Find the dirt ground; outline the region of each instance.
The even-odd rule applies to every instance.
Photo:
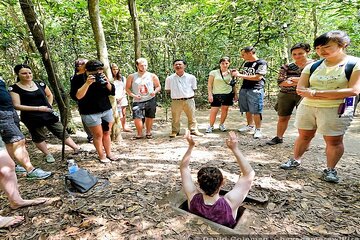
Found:
[[[168,137],[171,124],[169,115],[167,121],[164,109],[159,109],[154,126],[154,139],[130,140],[134,133],[122,133],[123,141],[113,145],[113,150],[121,157],[121,161],[104,164],[97,161],[93,145],[87,143],[84,133],[79,130],[73,137],[87,152],[73,157],[70,150],[66,148],[66,157],[75,159],[80,166],[87,169],[100,178],[99,183],[86,194],[71,194],[64,189],[64,175],[67,171],[66,164],[60,160],[61,141],[51,138],[48,144],[58,161],[52,164],[45,163],[42,154],[36,149],[31,141],[27,141],[29,152],[34,165],[54,172],[51,178],[39,181],[29,181],[23,176],[18,176],[20,190],[23,198],[46,197],[59,198],[50,204],[11,211],[4,193],[0,195],[0,214],[7,216],[16,214],[25,216],[25,222],[15,229],[0,229],[0,239],[210,239],[208,237],[224,236],[224,232],[203,220],[190,214],[182,214],[173,209],[169,199],[174,194],[181,192],[180,178],[178,164],[187,147],[181,136],[174,139]],[[308,237],[360,237],[360,184],[359,180],[360,166],[359,154],[360,126],[359,117],[355,118],[345,137],[345,153],[338,165],[337,170],[342,182],[338,184],[331,184],[320,180],[321,172],[326,166],[324,153],[325,147],[321,136],[316,136],[304,158],[303,165],[295,170],[286,171],[279,168],[279,164],[285,161],[291,156],[293,144],[297,133],[292,120],[286,133],[284,143],[274,146],[268,146],[264,143],[275,135],[277,114],[272,110],[265,110],[263,120],[264,139],[254,140],[251,135],[239,135],[240,142],[239,147],[247,156],[256,172],[256,178],[250,194],[257,196],[267,196],[269,200],[266,204],[244,204],[247,214],[233,234],[252,237],[265,236],[272,239],[291,236],[299,238]],[[230,189],[236,180],[239,170],[231,153],[225,146],[224,141],[228,134],[217,130],[211,134],[207,134],[203,137],[194,137],[197,143],[192,159],[191,166],[195,177],[196,172],[202,165],[211,165],[219,167],[227,178],[226,189]],[[239,114],[238,109],[232,108],[226,123],[228,129],[235,130],[245,124],[245,118]],[[207,126],[209,110],[196,111],[200,129],[203,133]],[[183,114],[182,127],[186,126],[186,120]]]

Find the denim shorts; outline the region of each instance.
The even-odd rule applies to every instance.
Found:
[[[58,121],[58,122],[48,125],[47,125],[44,127],[38,127],[36,128],[28,127],[29,133],[31,134],[32,140],[35,143],[40,143],[46,140],[46,136],[47,134],[46,128],[54,135],[59,139],[62,139],[63,137],[63,127],[62,123]],[[65,139],[69,137],[69,136],[65,130]]]
[[[253,114],[261,114],[263,110],[264,89],[241,89],[239,93],[239,100],[240,112],[249,112]]]
[[[82,120],[88,127],[92,127],[100,125],[105,121],[108,123],[113,122],[114,122],[113,114],[112,109],[110,109],[103,112],[92,114],[81,115]]]
[[[14,143],[19,141],[25,138],[21,131],[20,132],[19,123],[20,121],[18,116],[15,110],[13,111],[0,111],[0,134],[2,138],[3,141],[7,144]]]
[[[232,106],[233,104],[234,93],[232,91],[231,93],[225,94],[213,94],[213,102],[211,103],[211,107],[229,106]]]
[[[145,102],[133,102],[133,108],[132,106],[133,115],[133,119],[142,118],[155,118],[156,110],[156,99],[155,97]]]

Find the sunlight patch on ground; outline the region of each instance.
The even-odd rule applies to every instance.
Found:
[[[298,190],[303,189],[303,186],[293,181],[278,181],[270,176],[268,177],[257,177],[254,181],[254,185],[257,185],[264,189],[268,189],[280,191],[284,192],[292,190]]]

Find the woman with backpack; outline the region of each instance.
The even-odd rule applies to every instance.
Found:
[[[336,30],[325,33],[314,40],[314,47],[317,54],[323,59],[312,64],[307,65],[304,69],[297,85],[297,92],[303,99],[298,108],[296,116],[295,125],[298,129],[299,135],[295,141],[294,152],[294,156],[285,163],[280,166],[283,169],[292,169],[298,167],[301,163],[301,158],[309,145],[316,132],[322,134],[325,141],[326,147],[327,168],[323,171],[323,180],[334,183],[340,182],[335,167],[344,153],[343,136],[348,128],[353,117],[355,98],[360,92],[360,60],[346,54],[346,49],[350,43],[350,38],[345,32]],[[353,65],[351,73],[349,75],[349,65]]]

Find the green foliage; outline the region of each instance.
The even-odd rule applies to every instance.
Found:
[[[198,79],[200,102],[206,104],[207,80],[209,71],[217,67],[219,58],[226,55],[232,58],[232,67],[239,68],[243,62],[239,57],[239,49],[248,45],[255,45],[259,57],[268,60],[270,69],[267,79],[269,93],[277,91],[276,80],[278,67],[288,60],[288,50],[296,42],[312,42],[317,35],[333,29],[345,30],[353,40],[348,52],[358,57],[360,40],[360,2],[351,0],[324,1],[306,0],[289,1],[277,0],[256,0],[252,1],[238,0],[152,0],[137,0],[137,6],[142,42],[142,53],[149,61],[149,70],[157,74],[163,86],[166,77],[173,72],[172,61],[176,58],[184,58],[188,63],[187,71],[194,74]],[[86,0],[58,1],[36,0],[35,6],[39,19],[45,30],[47,39],[58,74],[65,87],[69,88],[69,79],[73,72],[73,63],[76,58],[83,57],[90,59],[96,58],[96,47],[89,19]],[[28,60],[35,68],[35,74],[45,80],[46,76],[38,54],[31,41],[30,35],[16,0],[0,0],[0,74],[6,79],[13,79],[12,67],[17,63]],[[110,61],[118,64],[124,75],[134,72],[133,36],[129,11],[125,0],[100,0],[100,10],[106,38]],[[168,100],[163,93],[162,100],[165,105]]]

